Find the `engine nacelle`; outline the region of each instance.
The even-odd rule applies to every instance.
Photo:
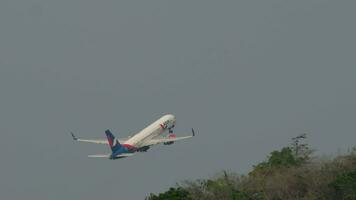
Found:
[[[176,135],[172,133],[171,132],[168,136],[169,139],[173,139],[176,138]],[[171,145],[175,142],[173,141],[168,141],[170,142],[165,142],[162,144],[167,145]]]
[[[165,142],[162,144],[167,145],[171,145],[175,143],[172,141],[168,142]]]
[[[147,146],[144,146],[146,147],[142,147],[137,150],[139,152],[145,152],[151,147]]]

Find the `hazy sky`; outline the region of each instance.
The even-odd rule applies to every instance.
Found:
[[[172,1],[23,0],[1,0],[0,8],[0,199],[49,199],[53,200],[74,199],[143,199],[151,192],[161,192],[181,181],[209,177],[225,169],[245,174],[272,151],[290,143],[290,138],[304,132],[309,132],[309,142],[319,155],[336,153],[355,146],[356,136],[356,38],[356,1],[314,0],[298,0]],[[102,138],[106,129],[122,137],[135,133],[167,112],[177,116],[176,134],[189,134],[193,126],[197,131],[198,137],[168,147],[158,146],[143,154],[123,160],[88,159],[87,154],[106,153],[110,150],[106,145],[80,144],[72,142],[69,132],[74,131],[79,136],[87,138]]]

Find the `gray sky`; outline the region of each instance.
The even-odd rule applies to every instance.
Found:
[[[179,1],[146,1],[42,0],[1,0],[0,5],[0,178],[0,194],[2,199],[113,199],[142,199],[151,192],[162,192],[179,181],[210,177],[224,169],[246,174],[254,164],[263,160],[269,152],[290,143],[290,138],[306,131],[309,135],[309,142],[317,151],[319,155],[336,153],[341,150],[345,151],[355,145],[356,99],[356,40],[355,11],[356,1],[310,0]],[[88,144],[75,144],[68,134],[74,130],[80,137],[93,138],[104,138],[104,130],[109,128],[118,136],[123,137],[136,132],[166,113],[173,113],[178,118],[176,132],[189,134],[191,126],[196,128],[199,137],[167,147],[159,146],[146,153],[124,160],[115,161],[87,159],[88,154],[109,152],[108,147]]]

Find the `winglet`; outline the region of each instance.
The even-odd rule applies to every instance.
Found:
[[[192,136],[195,136],[195,132],[193,128],[192,129]]]
[[[71,137],[72,135],[73,140],[75,140],[75,141],[79,139],[73,134],[75,133],[71,132]]]

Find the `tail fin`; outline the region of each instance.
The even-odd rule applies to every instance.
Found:
[[[111,132],[110,130],[106,130],[105,133],[107,137],[108,141],[110,147],[113,152],[120,148],[121,146],[121,144],[119,142]]]

